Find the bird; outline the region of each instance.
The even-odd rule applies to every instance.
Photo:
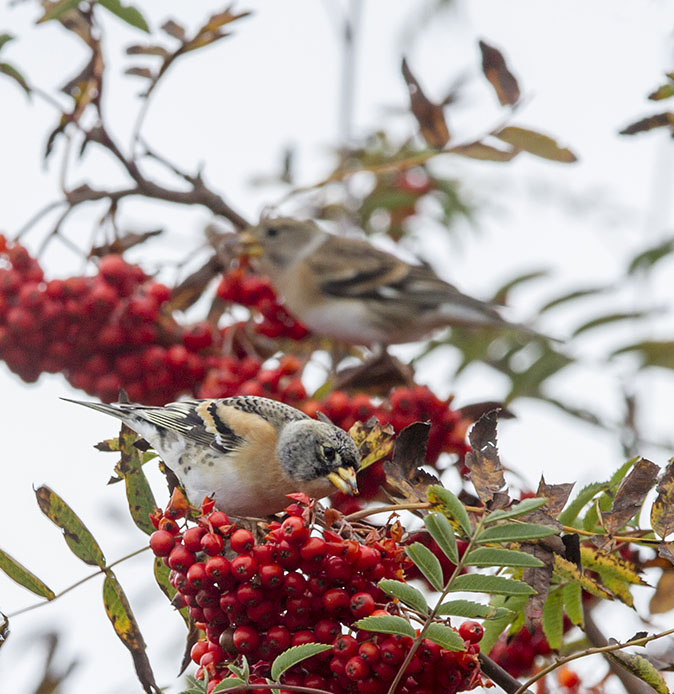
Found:
[[[389,345],[418,341],[436,329],[447,326],[488,327],[515,330],[540,337],[545,337],[526,325],[509,322],[501,316],[496,306],[464,294],[451,284],[443,280],[427,265],[411,264],[360,239],[343,237],[328,233],[311,220],[263,216],[258,225],[247,228],[238,235],[239,248],[252,258],[257,270],[267,275],[291,314],[314,333],[356,344],[374,347],[380,351]]]
[[[290,502],[286,494],[302,492],[313,498],[322,498],[337,490],[352,496],[358,493],[356,474],[360,464],[360,454],[354,442],[345,431],[334,425],[324,415],[315,420],[297,409],[277,401],[258,396],[234,396],[221,399],[188,400],[170,403],[164,406],[150,406],[126,402],[109,404],[63,399],[116,417],[145,439],[179,480],[191,504],[198,507],[206,496],[214,497],[216,509],[236,517],[264,517],[283,510]]]

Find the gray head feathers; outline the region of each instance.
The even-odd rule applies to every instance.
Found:
[[[360,462],[360,456],[355,444],[345,431],[328,422],[307,419],[288,423],[281,432],[277,445],[277,453],[279,461],[284,471],[291,479],[299,481],[309,481],[324,477],[340,468],[349,468],[358,469]]]

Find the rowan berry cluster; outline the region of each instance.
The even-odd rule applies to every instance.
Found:
[[[168,509],[152,518],[158,530],[150,537],[150,547],[171,569],[169,580],[177,592],[173,602],[178,608],[187,606],[190,616],[206,636],[192,647],[192,659],[198,664],[197,677],[202,678],[207,670],[210,688],[230,674],[226,666],[244,654],[251,665],[251,682],[265,683],[275,657],[290,647],[314,642],[332,645],[331,649],[303,661],[286,672],[281,679],[284,684],[315,688],[334,693],[385,694],[412,645],[412,638],[364,631],[353,624],[363,617],[394,614],[399,608],[376,584],[381,578],[403,579],[410,562],[389,528],[365,539],[346,539],[332,531],[311,531],[309,508],[302,503],[289,504],[283,519],[269,524],[264,537],[258,541],[250,530],[235,525],[223,512],[213,511],[211,502],[204,506],[195,525],[178,526],[175,510]],[[480,683],[478,655],[482,629],[478,623],[466,622],[458,630],[468,649],[464,652],[449,651],[425,638],[406,668],[398,692],[405,694],[424,694],[437,691],[450,693],[469,689]]]
[[[552,651],[544,634],[541,626],[538,626],[533,635],[524,627],[512,637],[508,638],[504,633],[491,649],[489,656],[498,664],[506,670],[514,677],[518,678],[530,674],[533,669],[536,657],[549,655]]]

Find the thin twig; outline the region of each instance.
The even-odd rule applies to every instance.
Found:
[[[123,562],[150,549],[149,544],[137,550],[118,559],[102,568],[98,569],[95,573],[81,579],[55,595],[51,600],[45,600],[23,608],[7,615],[8,618],[12,618],[47,604],[49,604],[86,582],[97,576],[105,573],[106,571]]]
[[[14,236],[14,241],[19,241],[24,234],[28,231],[44,216],[53,210],[67,203],[67,200],[57,200],[59,201],[54,201],[48,204],[36,212],[17,232]]]

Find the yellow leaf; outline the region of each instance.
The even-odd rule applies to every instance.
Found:
[[[387,456],[391,451],[393,447],[395,432],[393,428],[390,424],[383,426],[373,417],[365,423],[361,422],[356,422],[351,428],[348,433],[359,449],[361,460],[360,469],[363,470],[379,460]]]

